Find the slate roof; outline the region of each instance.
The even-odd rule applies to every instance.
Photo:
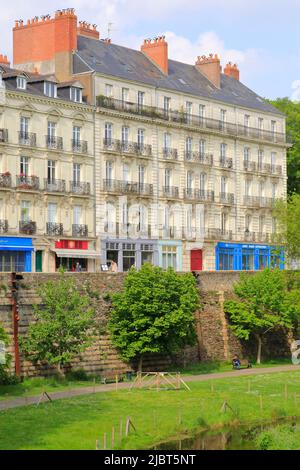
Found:
[[[195,66],[169,59],[169,71],[168,75],[163,74],[142,52],[102,41],[98,41],[78,35],[78,49],[73,58],[73,73],[81,73],[92,70],[102,74],[142,83],[148,85],[182,93],[215,100],[230,104],[284,116],[282,113],[240,82],[221,73],[221,89],[216,88]]]

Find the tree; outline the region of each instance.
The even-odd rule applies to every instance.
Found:
[[[20,342],[21,347],[31,361],[46,361],[48,364],[56,366],[59,373],[62,373],[62,369],[87,348],[93,342],[94,316],[94,308],[90,307],[90,301],[89,297],[79,290],[76,285],[74,280],[62,272],[59,281],[50,281],[45,283],[37,290],[41,298],[41,304],[34,306],[34,312],[37,321],[29,326],[27,337]]]
[[[291,140],[293,145],[288,149],[287,156],[288,189],[289,194],[297,193],[300,194],[300,135],[299,131],[300,127],[300,102],[294,102],[286,98],[277,98],[279,99],[270,101],[270,103],[282,112],[287,116],[286,127],[287,134]]]
[[[186,345],[193,345],[196,338],[194,313],[198,306],[198,293],[194,276],[190,274],[179,275],[170,268],[166,271],[147,263],[138,271],[132,268],[125,279],[125,287],[124,292],[113,295],[113,308],[109,326],[113,344],[119,351],[123,359],[127,361],[137,358],[139,362],[139,371],[142,371],[142,364],[144,353],[166,353],[170,354],[179,351]]]
[[[278,201],[275,205],[273,211],[273,215],[277,221],[277,233],[274,238],[277,244],[281,243],[285,245],[287,256],[291,259],[296,259],[300,257],[300,194],[294,194],[289,197],[287,202],[282,200]]]
[[[257,364],[261,363],[262,340],[265,335],[274,329],[283,328],[292,329],[300,314],[300,294],[299,289],[288,289],[287,273],[283,271],[267,269],[254,275],[241,274],[240,280],[234,287],[234,292],[240,300],[228,300],[224,305],[225,311],[228,315],[230,320],[230,326],[236,336],[240,339],[249,340],[251,335],[257,340]]]

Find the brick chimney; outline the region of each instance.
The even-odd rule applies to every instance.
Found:
[[[240,79],[240,72],[237,66],[237,64],[233,64],[230,62],[229,62],[224,69],[224,74],[237,80],[238,82]]]
[[[209,56],[199,56],[195,65],[198,70],[206,76],[215,87],[220,88],[221,74],[221,70],[220,59],[217,54],[213,55],[214,54],[209,54]]]
[[[5,67],[10,67],[10,63],[7,56],[5,55],[0,54],[0,65],[7,66]]]
[[[28,20],[26,24],[22,20],[16,21],[13,31],[13,59],[15,67],[32,72],[36,69],[42,74],[51,73],[55,73],[59,80],[65,80],[70,77],[72,70],[72,51],[77,49],[77,18],[73,9],[69,8],[64,10],[57,10],[53,18],[49,15],[38,17]]]
[[[143,44],[141,47],[141,51],[157,65],[161,70],[164,74],[168,75],[168,44],[165,40],[165,36],[161,36],[153,39],[153,40],[149,39],[145,39]]]
[[[77,34],[81,36],[83,36],[97,40],[101,39],[100,38],[100,35],[98,31],[97,30],[97,25],[94,24],[92,25],[84,21],[79,21],[79,26],[77,29]]]

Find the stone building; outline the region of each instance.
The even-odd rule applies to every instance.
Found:
[[[14,67],[28,73],[55,76],[59,91],[63,84],[78,83],[82,85],[84,101],[90,106],[71,103],[84,107],[87,119],[83,118],[90,156],[94,158],[96,251],[101,257],[102,270],[108,261],[120,271],[126,270],[132,265],[139,266],[147,260],[164,267],[171,266],[178,270],[257,270],[272,264],[283,267],[285,257],[272,249],[272,235],[276,230],[276,221],[272,216],[272,206],[276,198],[286,198],[286,144],[285,116],[240,82],[240,72],[235,64],[228,63],[223,71],[217,55],[197,57],[194,66],[169,59],[167,42],[164,37],[144,41],[139,51],[113,44],[110,39],[101,39],[96,26],[78,21],[73,8],[55,12],[54,17],[35,18],[27,22],[17,21],[14,30]]]

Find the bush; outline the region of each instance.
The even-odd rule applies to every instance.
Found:
[[[0,385],[15,385],[19,383],[20,383],[20,379],[15,375],[13,374],[9,374],[9,372],[1,366],[0,367]]]
[[[68,372],[66,375],[66,379],[70,381],[89,381],[90,379],[89,375],[87,373],[84,369],[78,369]]]

